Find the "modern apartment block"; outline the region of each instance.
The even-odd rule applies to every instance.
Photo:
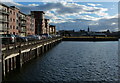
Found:
[[[35,34],[42,34],[46,33],[45,22],[44,14],[46,14],[42,11],[31,11],[31,15],[35,18]]]
[[[0,3],[0,34],[4,34],[8,32],[9,22],[9,7],[5,5]]]
[[[30,16],[32,15],[27,15],[26,17],[27,21],[26,19],[26,26],[27,24],[26,29],[26,35],[34,35],[35,33],[35,21],[34,17]]]
[[[49,34],[49,19],[45,19],[45,22],[46,34]]]
[[[45,19],[44,13],[45,14],[43,11],[31,11],[31,14],[29,15],[27,15],[21,12],[20,9],[14,6],[7,6],[1,3],[0,4],[0,34],[12,34],[24,36],[36,34],[55,34],[56,32],[56,27],[53,25],[49,25],[49,19]]]
[[[50,25],[49,28],[49,34],[56,34],[56,26],[54,25]]]
[[[18,30],[19,26],[18,22],[19,24],[19,9],[14,6],[10,6],[9,9],[9,17],[8,15],[9,19],[8,17],[9,22],[8,31],[7,33],[14,34],[19,34]],[[3,28],[4,28],[4,27],[3,26]]]
[[[9,34],[17,34],[23,36],[25,36],[35,34],[35,20],[32,16],[24,14],[25,13],[20,12],[19,8],[15,7],[16,6],[11,6],[9,7],[3,4],[0,4],[0,34],[4,34],[8,33]]]

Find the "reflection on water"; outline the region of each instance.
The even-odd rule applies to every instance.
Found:
[[[15,74],[8,79],[10,82],[10,80],[25,81],[40,81],[44,82],[57,81],[65,81],[67,82],[72,81],[76,82],[83,81],[117,81],[118,79],[118,42],[61,42],[60,44],[55,47],[47,53],[41,58],[36,59],[32,61],[23,68],[20,73]]]

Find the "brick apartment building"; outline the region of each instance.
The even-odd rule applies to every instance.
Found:
[[[31,35],[35,34],[35,21],[34,17],[30,16],[32,15],[27,15],[26,18],[27,19],[26,24],[27,25],[26,28],[26,35]]]
[[[44,14],[46,14],[42,11],[31,11],[31,15],[35,18],[35,34],[42,34],[46,33],[45,22]]]
[[[14,34],[19,34],[18,29],[19,25],[18,24],[19,19],[18,15],[19,13],[19,9],[14,6],[11,6],[11,8],[10,6],[8,10],[9,14],[8,18],[9,22],[8,31],[7,33]],[[3,26],[3,28],[4,28],[4,27]]]
[[[30,35],[35,34],[35,19],[32,17],[21,12],[20,11],[17,7],[13,6],[11,6],[9,7],[1,3],[0,4],[0,34],[7,34],[5,33],[12,34],[17,34],[23,36],[27,36],[28,34]]]
[[[20,9],[14,6],[8,6],[1,3],[0,4],[0,34],[7,34],[5,33],[19,35],[24,36],[36,34],[56,34],[56,27],[53,25],[49,25],[49,19],[45,19],[44,14],[46,14],[42,11],[31,11],[31,14],[29,15],[27,15],[23,13],[19,10]]]

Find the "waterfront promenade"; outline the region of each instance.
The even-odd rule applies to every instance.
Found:
[[[4,81],[5,77],[10,75],[13,71],[20,70],[20,69],[23,65],[31,60],[40,56],[46,52],[59,43],[62,39],[61,37],[56,37],[58,38],[53,38],[37,41],[33,41],[21,43],[12,44],[8,45],[3,45],[1,51],[2,49],[2,73],[3,79]]]

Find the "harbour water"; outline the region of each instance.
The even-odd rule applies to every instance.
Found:
[[[66,42],[64,41],[62,42],[53,48],[41,57],[33,60],[26,64],[20,71],[20,72],[15,73],[5,80],[10,81],[40,81],[45,83],[47,82],[51,82],[55,81],[55,82],[59,81],[70,82],[91,81],[118,81],[119,64],[118,63],[118,43],[117,41],[103,42],[74,42],[68,41]]]

